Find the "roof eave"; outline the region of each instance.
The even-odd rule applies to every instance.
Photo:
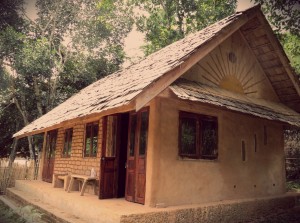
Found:
[[[126,112],[134,110],[135,106],[135,104],[133,100],[132,102],[128,103],[128,104],[117,107],[116,107],[99,112],[90,114],[85,116],[79,117],[73,119],[67,120],[62,122],[48,127],[37,129],[33,131],[29,132],[20,133],[20,131],[14,134],[13,137],[20,139],[21,138],[25,137],[39,134],[50,131],[55,129],[68,127],[69,128],[75,125],[75,123],[86,123],[98,120],[102,117],[105,116],[113,114]]]

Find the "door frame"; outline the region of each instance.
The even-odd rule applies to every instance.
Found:
[[[99,188],[99,199],[104,199],[115,198],[116,196],[117,187],[118,185],[116,184],[117,180],[117,169],[116,165],[118,157],[117,153],[118,151],[119,145],[118,147],[119,142],[118,138],[119,124],[119,119],[117,114],[112,114],[114,115],[109,115],[102,118],[102,145],[101,150],[100,171],[100,176],[101,176]],[[107,150],[106,146],[108,121],[108,116],[113,116],[117,117],[117,128],[116,132],[117,136],[116,141],[116,150],[114,156],[107,157],[106,154]],[[112,175],[113,179],[112,181],[106,177],[108,174]],[[111,185],[107,188],[107,185],[108,184],[113,184]],[[107,192],[107,189],[110,189],[112,190],[108,192]]]
[[[128,129],[127,127],[129,119],[129,113],[116,113],[118,114],[113,114],[103,117],[102,122],[102,145],[101,149],[100,170],[100,176],[99,195],[99,199],[106,199],[113,198],[124,197],[125,191],[126,179],[126,175],[122,177],[122,174],[126,174],[126,170],[122,170],[122,166],[125,169],[125,163],[121,162],[126,162],[127,154],[127,145]],[[117,121],[115,135],[116,133],[116,139],[115,146],[116,144],[115,152],[114,156],[107,157],[106,155],[107,150],[106,146],[108,123],[108,117],[112,117],[110,116],[115,116]],[[123,187],[124,192],[120,191]],[[121,127],[125,124],[125,128]],[[126,155],[124,157],[124,151]],[[126,134],[126,137],[123,135]]]

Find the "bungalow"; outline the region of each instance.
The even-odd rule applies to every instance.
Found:
[[[40,133],[44,133],[44,143],[39,174],[40,179],[51,183],[53,174],[72,174],[89,175],[93,168],[98,178],[97,193],[100,199],[122,197],[129,201],[153,207],[199,203],[223,200],[285,194],[285,169],[283,145],[283,131],[286,126],[300,126],[300,85],[280,44],[258,5],[244,11],[238,12],[198,32],[192,34],[150,55],[136,64],[101,79],[82,90],[46,114],[25,127],[13,136],[19,138]]]

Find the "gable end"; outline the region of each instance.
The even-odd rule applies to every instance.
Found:
[[[293,72],[288,59],[283,49],[278,40],[275,36],[270,26],[261,11],[257,11],[257,16],[248,21],[246,24],[242,26],[240,30],[260,65],[275,91],[278,97],[282,103],[295,110],[300,112],[300,85],[299,80]]]

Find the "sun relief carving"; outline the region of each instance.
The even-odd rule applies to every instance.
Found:
[[[279,100],[264,71],[258,61],[265,58],[256,57],[239,31],[238,31],[219,45],[213,50],[199,61],[187,72],[183,76],[183,78],[219,88],[224,89],[239,94],[244,94],[250,97],[272,100],[278,102]]]
[[[221,88],[237,93],[244,94],[248,95],[257,93],[257,86],[266,79],[262,77],[260,79],[254,78],[253,73],[256,69],[256,61],[250,58],[247,52],[245,44],[238,47],[224,47],[218,46],[216,50],[208,55],[206,59],[202,62],[198,62],[197,65],[201,68],[202,72],[202,78],[209,83]]]
[[[241,83],[236,77],[232,75],[229,75],[220,80],[219,85],[221,88],[234,92],[244,94],[244,90],[243,87]]]

